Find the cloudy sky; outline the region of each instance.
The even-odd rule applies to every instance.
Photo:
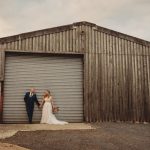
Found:
[[[100,26],[104,27],[137,37],[150,41],[150,0],[0,0],[0,37],[2,37],[31,31],[63,25],[69,24],[80,21],[86,21],[94,23]]]

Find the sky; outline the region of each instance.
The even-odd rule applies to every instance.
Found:
[[[32,31],[64,25],[70,24],[81,21],[86,21],[97,24],[97,25],[120,32],[136,37],[149,41],[150,41],[150,0],[0,0],[0,37],[9,36],[26,32]]]

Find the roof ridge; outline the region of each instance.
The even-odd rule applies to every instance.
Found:
[[[18,34],[5,37],[0,38],[0,43],[2,43],[14,41],[19,40],[21,38],[26,38],[35,36],[39,36],[43,34],[47,34],[52,33],[59,32],[72,29],[75,26],[85,25],[93,27],[95,27],[95,30],[98,30],[102,32],[116,36],[120,38],[126,39],[129,40],[140,43],[141,44],[147,45],[150,46],[150,41],[147,41],[143,39],[136,37],[123,33],[107,28],[103,27],[93,23],[86,21],[81,21],[79,22],[75,22],[71,24],[65,25],[54,27],[43,29],[27,32]]]

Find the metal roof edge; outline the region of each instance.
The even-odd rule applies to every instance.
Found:
[[[74,26],[79,26],[83,25],[88,26],[95,27],[95,30],[109,34],[123,39],[138,43],[139,44],[141,44],[146,46],[150,46],[150,42],[136,37],[119,32],[106,28],[96,25],[96,24],[85,21],[80,21],[82,22],[74,22],[76,23],[61,26],[55,27],[44,29],[28,32],[19,34],[6,37],[4,37],[0,38],[0,43],[5,43],[15,41],[26,38],[34,37],[35,36],[39,36],[45,34],[54,33],[63,31],[73,29]]]

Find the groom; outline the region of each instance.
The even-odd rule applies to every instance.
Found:
[[[25,94],[24,99],[26,107],[27,115],[28,115],[28,119],[30,124],[32,123],[32,119],[34,108],[34,103],[35,101],[38,106],[39,108],[40,104],[37,99],[36,92],[35,94],[35,89],[33,88],[31,88],[30,91]]]

